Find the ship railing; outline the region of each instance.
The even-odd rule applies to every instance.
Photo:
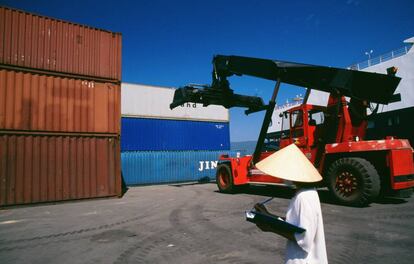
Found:
[[[361,70],[367,68],[371,66],[376,65],[381,63],[404,55],[408,53],[408,52],[412,46],[413,45],[408,45],[403,47],[389,52],[373,58],[360,63],[354,64],[348,67],[348,69],[355,70]]]
[[[302,103],[302,100],[299,101],[291,103],[286,103],[282,105],[277,105],[275,108],[275,110],[279,110],[284,108],[293,107],[298,105]]]

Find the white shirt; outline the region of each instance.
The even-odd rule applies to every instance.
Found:
[[[288,240],[286,250],[285,260],[287,264],[311,263],[320,264],[328,263],[326,249],[322,215],[318,193],[314,188],[299,190],[291,201],[289,205],[286,217],[286,221],[292,224],[306,229],[306,231],[302,233],[295,233],[296,242],[294,241]]]

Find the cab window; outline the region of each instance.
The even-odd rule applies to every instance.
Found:
[[[308,119],[308,124],[311,126],[316,126],[322,124],[324,121],[324,113],[321,111],[316,112],[314,111],[310,111],[308,115],[309,121]]]
[[[304,126],[303,125],[303,114],[302,110],[296,110],[291,113],[293,128],[300,127]]]
[[[289,137],[290,123],[290,118],[288,112],[284,112],[280,114],[280,116],[282,121],[281,130],[281,139],[285,139]]]
[[[282,131],[289,130],[290,128],[290,119],[288,113],[289,112],[285,112],[279,116],[282,118],[282,124],[281,129]]]

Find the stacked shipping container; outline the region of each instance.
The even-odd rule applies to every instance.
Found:
[[[6,205],[30,203],[99,197],[112,196],[120,194],[119,140],[115,137],[88,135],[81,136],[74,134],[59,135],[48,133],[41,134],[32,132],[25,134],[18,131],[2,131],[0,138],[0,205]]]
[[[0,64],[8,66],[12,68],[16,67],[30,69],[36,71],[40,70],[57,75],[61,73],[66,76],[68,74],[89,79],[98,80],[109,80],[115,82],[121,81],[121,34],[72,23],[8,8],[0,7],[0,36],[2,41],[0,43]]]
[[[122,140],[121,151],[166,151],[189,150],[227,150],[230,148],[229,128],[229,115],[228,110],[220,106],[213,106],[204,107],[200,104],[186,104],[171,110],[169,106],[173,99],[175,89],[163,87],[151,86],[136,84],[122,83],[122,106],[121,110],[122,118],[122,132],[121,136]]]
[[[167,151],[190,150],[227,150],[230,148],[229,143],[229,123],[215,122],[189,121],[140,118],[122,117],[122,138],[121,147],[122,151]]]
[[[122,165],[122,172],[126,185],[132,185],[162,183],[172,183],[190,181],[201,181],[214,179],[219,156],[225,154],[232,156],[236,156],[238,151],[221,150],[219,151],[127,151],[121,153]],[[237,155],[243,155],[246,153],[240,153]]]
[[[3,7],[0,7],[0,205],[7,205],[120,195],[121,191],[120,164],[120,145],[119,141],[120,125],[121,34],[101,30]]]
[[[69,77],[58,77],[41,74],[11,70],[0,69],[0,130],[17,130],[85,133],[97,133],[120,134],[120,91],[119,84],[90,81]]]
[[[122,110],[121,147],[122,171],[125,182],[130,185],[172,182],[192,181],[207,178],[213,178],[215,174],[215,168],[219,154],[236,154],[228,152],[230,148],[229,125],[229,114],[227,109],[217,106],[204,107],[198,104],[186,104],[173,110],[169,110],[169,105],[172,101],[175,90],[170,88],[122,83]]]

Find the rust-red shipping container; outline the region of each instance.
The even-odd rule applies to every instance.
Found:
[[[104,137],[61,135],[43,135],[5,134],[0,131],[0,206],[78,199],[115,196],[121,195],[120,154],[118,137]]]
[[[57,132],[101,133],[120,134],[120,92],[120,85],[108,82],[106,83],[69,78],[50,76],[25,72],[0,69],[0,130],[52,131]]]
[[[121,34],[98,29],[47,17],[37,15],[5,7],[0,7],[0,64],[30,68],[86,76],[90,76],[117,81],[121,81]]]

